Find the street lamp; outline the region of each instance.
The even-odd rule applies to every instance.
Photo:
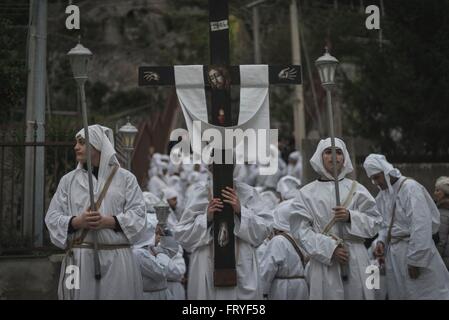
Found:
[[[130,123],[130,119],[128,116],[127,121],[127,123],[119,129],[119,133],[122,135],[123,139],[124,149],[126,150],[127,154],[127,169],[131,171],[131,156],[134,149],[134,141],[138,131],[137,128]]]
[[[81,85],[85,83],[88,78],[87,74],[93,54],[90,50],[86,48],[79,42],[75,47],[70,50],[67,55],[69,56],[72,70],[73,71],[73,75],[78,84]]]
[[[93,188],[91,154],[91,146],[89,142],[89,133],[87,117],[87,109],[86,104],[85,89],[84,85],[88,78],[87,74],[92,56],[92,52],[81,44],[80,39],[78,44],[67,53],[69,57],[74,78],[78,85],[80,93],[85,140],[86,150],[86,158],[88,175],[88,179],[90,202],[90,211],[96,211]],[[101,279],[100,260],[99,262],[98,248],[97,233],[94,229],[92,233],[94,250],[94,259],[95,277],[98,281]]]
[[[337,59],[329,54],[327,46],[325,49],[326,51],[324,55],[320,57],[316,60],[315,64],[318,70],[322,85],[326,90],[331,89],[335,86],[334,78],[335,76],[335,71],[339,63]]]
[[[335,187],[336,205],[340,206],[339,182],[336,161],[335,133],[334,132],[333,116],[331,91],[335,86],[335,72],[339,62],[336,58],[330,55],[326,46],[324,55],[318,58],[315,63],[318,70],[322,86],[326,90],[327,106],[329,117],[329,124],[331,141],[331,145],[333,169],[333,175]],[[343,280],[347,280],[349,272],[347,264],[341,264],[341,276]],[[339,236],[343,238],[343,228],[342,223],[338,223],[338,228]]]

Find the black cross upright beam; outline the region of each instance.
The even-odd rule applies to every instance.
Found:
[[[229,66],[229,27],[228,0],[209,0],[209,28],[210,50],[210,66],[203,66],[203,72],[206,86],[210,91],[211,115],[211,124],[228,127],[234,125],[232,121],[230,91],[231,86],[240,84],[239,66]],[[237,285],[236,261],[235,252],[235,239],[233,235],[234,225],[234,212],[231,206],[225,203],[221,213],[215,215],[213,224],[214,236],[214,285],[218,287]],[[139,68],[139,86],[175,86],[174,66],[144,66]],[[269,74],[269,83],[275,85],[296,85],[301,84],[301,69],[299,65],[276,65],[268,66]],[[214,164],[212,169],[213,177],[213,196],[222,199],[221,190],[228,186],[234,187],[233,176],[234,164]],[[220,229],[223,224],[227,225],[229,237],[227,243],[220,246],[218,239]],[[213,81],[218,79],[216,74],[211,74],[211,70],[217,70],[223,77],[225,81]],[[224,150],[222,150],[222,159],[226,159]]]
[[[224,206],[221,212],[214,215],[213,225],[214,243],[214,286],[237,286],[237,279],[235,249],[235,238],[233,234],[234,226],[234,212],[232,208],[229,204],[223,202]],[[225,81],[231,81],[225,74],[230,63],[229,42],[228,9],[228,0],[209,0],[209,31],[210,63],[216,68],[222,68]],[[214,125],[221,125],[226,127],[232,125],[231,102],[231,97],[230,88],[227,84],[213,86],[210,78],[211,88],[210,94],[211,104],[211,123]],[[234,188],[233,176],[234,164],[218,164],[212,163],[213,185],[213,197],[223,199],[221,191],[227,187]],[[224,223],[229,237],[226,245],[222,246],[218,242],[220,230]],[[226,150],[214,150],[214,152],[222,152],[222,159],[225,159]],[[219,110],[221,110],[222,118],[219,122]]]

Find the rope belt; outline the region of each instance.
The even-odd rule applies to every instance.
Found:
[[[343,240],[348,242],[360,243],[364,243],[365,239],[360,237],[348,235],[344,237],[343,236]]]
[[[98,243],[98,250],[114,250],[119,249],[130,248],[130,244],[104,244]],[[90,242],[84,242],[82,243],[73,245],[73,248],[79,248],[90,249],[94,249],[94,244]]]
[[[163,288],[158,289],[142,290],[145,292],[149,292],[149,293],[153,292],[157,292],[162,291],[167,289],[167,287],[165,287]]]
[[[409,241],[410,237],[410,235],[405,235],[401,236],[391,236],[391,242],[389,243],[394,244],[399,243],[401,241]]]
[[[305,279],[305,277],[303,276],[275,276],[275,279]]]

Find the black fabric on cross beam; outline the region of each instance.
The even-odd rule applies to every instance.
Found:
[[[175,86],[174,66],[143,66],[139,68],[139,86]],[[301,66],[297,65],[268,65],[269,75],[269,85],[298,85],[302,83],[302,76]],[[231,85],[240,85],[240,72],[239,66],[232,65],[228,67],[231,79]],[[295,71],[295,77],[292,79],[279,77],[282,71],[289,69]],[[203,69],[205,87],[210,87],[207,74],[208,66],[204,64]],[[156,80],[153,76],[150,81],[145,79],[145,75],[150,72],[157,74],[159,80]]]

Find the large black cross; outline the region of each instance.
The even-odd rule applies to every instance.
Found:
[[[211,113],[208,118],[212,124],[226,127],[234,125],[232,121],[230,86],[240,84],[239,66],[229,66],[229,35],[228,0],[209,0],[209,28],[210,50],[210,66],[204,66],[203,71],[206,87],[210,92]],[[220,226],[223,222],[227,223],[229,232],[233,235],[234,223],[234,212],[231,206],[225,203],[223,210],[220,214],[215,215],[213,224],[214,236],[214,285],[218,287],[223,286],[236,286],[237,282],[235,251],[235,239],[231,236],[228,243],[223,246],[219,246],[218,235]],[[139,86],[175,86],[174,66],[144,66],[139,68]],[[269,84],[301,84],[301,70],[299,65],[278,65],[269,67]],[[221,192],[226,186],[234,187],[233,174],[234,164],[214,164],[212,169],[213,177],[213,197],[222,198]],[[220,75],[224,77],[225,81],[221,81]],[[226,159],[223,152],[222,159]]]

